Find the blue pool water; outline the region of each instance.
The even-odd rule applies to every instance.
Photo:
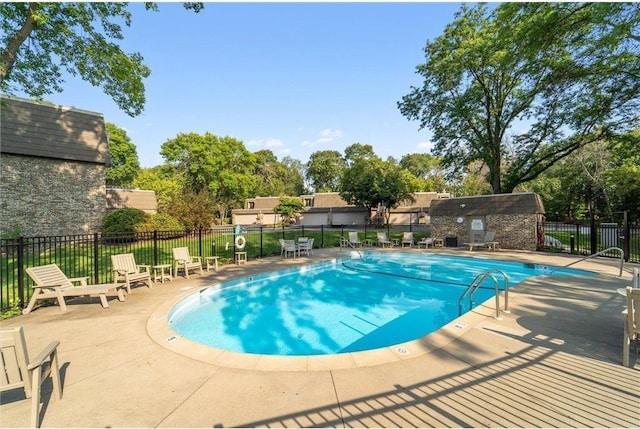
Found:
[[[238,352],[277,355],[315,355],[341,353],[366,350],[388,346],[416,339],[436,330],[459,316],[459,298],[477,275],[492,269],[498,269],[507,274],[510,288],[531,276],[544,275],[592,275],[586,271],[570,269],[554,271],[555,267],[470,257],[461,257],[430,254],[384,253],[369,252],[357,257],[315,264],[236,280],[213,286],[191,295],[176,304],[169,314],[169,324],[175,332],[194,341],[217,348]],[[495,295],[495,284],[491,281],[485,283],[474,296],[474,303],[481,303]],[[501,290],[505,288],[503,275],[496,275]],[[469,311],[469,303],[465,302],[463,310]]]

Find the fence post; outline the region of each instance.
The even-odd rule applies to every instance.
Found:
[[[153,234],[153,255],[154,265],[158,265],[158,231],[154,229]]]
[[[21,235],[18,239],[18,250],[17,248],[18,256],[18,293],[20,301],[21,306],[25,307],[25,301],[24,278],[24,240]]]
[[[324,225],[321,225],[321,247],[324,248]]]
[[[629,262],[630,256],[630,252],[631,234],[629,222],[629,210],[625,210],[623,213],[623,232],[624,236],[623,243],[624,261]]]
[[[198,232],[198,244],[199,246],[198,255],[204,255],[203,251],[202,234],[202,226],[200,226]]]
[[[99,281],[99,244],[98,233],[94,233],[94,267],[94,284],[98,284],[102,282]]]
[[[592,211],[591,213],[590,226],[591,231],[590,236],[590,254],[594,254],[597,253],[597,232],[595,219],[595,215]]]
[[[261,258],[264,257],[263,248],[263,227],[261,224],[260,229],[260,256]]]

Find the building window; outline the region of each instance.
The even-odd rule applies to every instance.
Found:
[[[246,208],[249,209],[254,209],[255,207],[255,202],[249,201],[251,202],[247,202],[248,207]]]
[[[311,198],[306,198],[305,197],[304,202],[305,207],[313,207],[313,199]]]

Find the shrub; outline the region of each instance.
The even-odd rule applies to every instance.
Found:
[[[155,214],[148,217],[143,223],[136,225],[136,231],[139,232],[166,231],[184,231],[184,226],[174,217],[168,214]]]
[[[128,242],[136,240],[136,227],[140,224],[144,223],[149,215],[142,210],[131,208],[126,208],[113,211],[106,214],[102,222],[102,237],[105,242]]]

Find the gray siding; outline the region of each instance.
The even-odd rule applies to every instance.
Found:
[[[110,164],[108,141],[103,115],[55,105],[41,104],[28,100],[18,99],[11,97],[2,97],[0,100],[3,104],[0,110],[0,152],[9,154],[41,157],[106,164]]]

